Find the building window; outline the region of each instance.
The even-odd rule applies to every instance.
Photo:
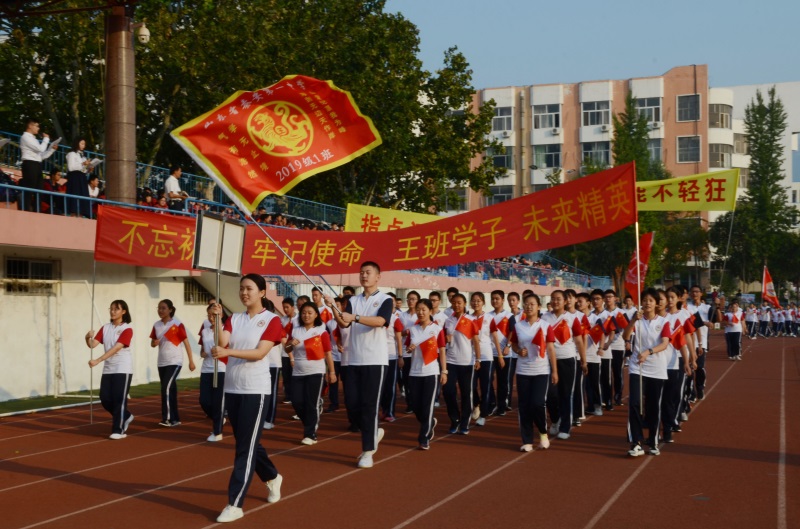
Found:
[[[514,168],[513,146],[506,146],[504,154],[494,154],[489,150],[489,156],[491,156],[493,160],[493,166],[496,168],[504,168],[509,170],[513,170]]]
[[[608,125],[610,122],[610,101],[597,101],[595,102],[586,102],[582,103],[583,119],[583,126]]]
[[[191,305],[207,305],[214,297],[211,293],[204,288],[198,281],[193,278],[184,278],[184,304]]]
[[[510,200],[513,198],[513,186],[509,185],[505,185],[501,186],[490,186],[490,190],[493,195],[490,197],[486,196],[486,205],[489,206]]]
[[[610,165],[610,142],[586,142],[582,144],[582,159],[585,161],[590,161],[594,164],[602,166],[606,166]]]
[[[533,109],[534,119],[534,129],[538,129],[557,128],[561,127],[560,122],[560,104],[549,104],[547,105],[534,105]]]
[[[513,121],[512,120],[512,107],[497,107],[495,110],[495,116],[492,122],[492,131],[508,131],[512,130]]]
[[[677,137],[678,147],[678,163],[692,163],[701,161],[701,156],[700,152],[701,142],[700,136]]]
[[[534,164],[538,169],[553,168],[561,167],[561,144],[551,144],[547,145],[538,145],[534,146]]]
[[[733,151],[733,147],[725,144],[709,144],[709,168],[731,168],[731,158]]]
[[[739,187],[744,189],[748,188],[749,184],[749,168],[740,168],[739,179]]]
[[[693,94],[691,95],[681,95],[677,97],[678,103],[678,121],[696,121],[700,120],[700,94]]]
[[[796,204],[797,202],[797,192],[796,190],[792,190],[792,203]]]
[[[5,263],[5,289],[7,293],[16,294],[50,295],[54,292],[54,281],[60,280],[60,261],[12,258],[6,258]]]
[[[734,133],[734,153],[737,154],[749,155],[749,144],[748,139],[746,134]]]
[[[653,97],[651,98],[637,98],[635,104],[637,110],[640,116],[644,116],[650,122],[661,122],[661,98],[657,97]]]
[[[709,107],[709,128],[719,128],[732,129],[731,121],[732,107],[733,106],[721,104],[711,104]]]
[[[535,184],[532,186],[532,190],[535,194],[535,192],[543,191],[552,187],[549,183],[547,184]]]
[[[467,211],[467,188],[460,187],[462,188],[453,188],[448,190],[456,195],[455,200],[451,196],[445,195],[445,211]]]
[[[654,162],[663,162],[662,153],[662,139],[657,138],[655,139],[648,139],[648,151],[650,155],[650,160]]]

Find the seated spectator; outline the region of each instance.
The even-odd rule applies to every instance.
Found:
[[[9,187],[0,187],[0,202],[7,204],[15,203],[17,199],[18,191],[14,189],[10,189]],[[0,170],[0,184],[7,186],[16,186],[17,184],[15,180],[8,174]],[[4,207],[1,203],[0,207]]]
[[[43,190],[55,193],[66,193],[66,180],[64,179],[61,171],[57,169],[53,169],[50,173],[50,178],[43,185]],[[40,211],[44,213],[64,214],[64,201],[59,199],[51,195],[47,195],[41,194],[41,200]],[[52,205],[52,213],[51,210],[51,203]]]
[[[169,210],[169,205],[165,196],[161,196],[158,201],[155,205],[154,207],[165,210]],[[164,212],[162,211],[157,212],[163,214]]]

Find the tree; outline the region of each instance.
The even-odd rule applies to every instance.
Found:
[[[790,235],[795,212],[788,204],[786,191],[782,184],[783,139],[787,124],[787,117],[783,104],[777,96],[774,86],[768,92],[768,101],[758,89],[755,98],[745,109],[745,127],[750,149],[750,175],[747,192],[737,203],[736,211],[725,215],[718,219],[711,228],[711,242],[717,249],[718,262],[728,262],[728,269],[742,281],[747,282],[760,279],[762,267],[766,261],[781,260],[781,255],[786,253],[785,242],[791,239]],[[726,254],[727,242],[732,229],[733,234],[730,252]]]
[[[485,192],[500,173],[488,159],[471,166],[476,156],[500,145],[487,140],[494,108],[493,103],[472,107],[471,71],[465,57],[454,48],[446,51],[442,67],[433,73],[423,70],[419,57],[419,30],[401,15],[385,12],[385,0],[306,0],[299,9],[297,0],[153,0],[139,3],[135,19],[145,20],[152,36],[148,46],[136,46],[137,92],[137,154],[140,161],[166,166],[179,162],[190,172],[198,172],[181,148],[167,136],[172,129],[212,109],[238,90],[251,90],[265,87],[292,73],[333,80],[338,87],[350,91],[363,113],[371,117],[383,139],[382,146],[341,167],[305,181],[293,190],[292,195],[341,206],[354,202],[422,211],[435,208],[447,189],[467,186]],[[9,39],[0,44],[0,60],[4,93],[11,102],[0,108],[0,130],[20,130],[23,117],[34,113],[42,119],[45,130],[70,130],[69,137],[78,132],[103,149],[103,14],[96,12],[8,20]],[[81,0],[67,0],[61,7],[79,5]]]

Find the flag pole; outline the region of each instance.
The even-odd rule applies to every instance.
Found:
[[[641,311],[641,277],[640,254],[639,229],[638,214],[637,214],[637,219],[635,223],[636,254],[637,291],[637,296],[636,303]],[[643,382],[642,367],[640,364],[639,369],[639,395],[640,415],[644,418],[643,397]]]
[[[215,286],[216,303],[220,305],[221,311],[220,315],[215,315],[214,328],[214,340],[215,346],[219,347],[220,332],[220,322],[222,315],[222,308],[220,294],[220,272],[221,266],[223,245],[225,230],[226,217],[222,216],[220,236],[218,241]],[[214,366],[212,388],[218,388],[218,372],[219,358],[214,358]]]
[[[723,262],[723,267],[721,271],[720,280],[720,290],[722,286],[722,282],[726,268],[727,262],[729,258],[729,254],[731,242],[733,228],[735,215],[735,208],[731,213],[731,222],[729,230],[729,235],[727,243],[725,255],[725,259]]]
[[[321,291],[322,290],[293,259],[264,228],[261,224],[255,221],[250,213],[245,214],[245,219],[248,220],[257,226],[260,230],[290,262],[309,282],[314,287]],[[337,311],[341,317],[342,311],[334,304],[333,309]],[[335,296],[337,294],[333,288],[329,285],[328,285]]]
[[[90,329],[93,330],[94,324],[95,300],[96,269],[96,261],[93,257],[92,285],[91,294],[91,301],[92,307],[90,311],[91,313],[91,318]],[[93,407],[94,403],[93,394],[93,369],[90,369],[90,424],[93,424]],[[90,360],[92,360],[92,349],[90,346]]]

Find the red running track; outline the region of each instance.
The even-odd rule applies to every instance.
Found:
[[[276,429],[264,432],[262,441],[284,477],[282,501],[267,505],[265,487],[255,478],[244,506],[245,514],[233,527],[418,528],[452,528],[537,526],[584,529],[637,527],[730,528],[800,527],[800,451],[800,423],[789,419],[800,414],[800,339],[745,340],[743,362],[728,362],[721,335],[714,333],[707,366],[709,379],[706,399],[697,405],[673,444],[664,446],[661,455],[628,459],[625,433],[627,406],[588,420],[566,441],[553,440],[550,450],[518,453],[520,442],[515,413],[489,419],[484,428],[473,428],[469,436],[449,436],[441,426],[429,452],[416,451],[417,422],[410,414],[384,426],[386,433],[372,469],[359,471],[354,465],[360,450],[358,434],[346,433],[344,412],[323,415],[317,446],[301,446],[301,424],[291,420],[291,406],[280,405]],[[210,528],[226,502],[226,488],[233,457],[233,440],[228,429],[222,443],[205,443],[210,427],[197,405],[197,392],[181,393],[183,426],[170,429],[159,428],[160,404],[158,397],[132,400],[129,406],[136,416],[125,441],[108,441],[109,416],[96,404],[94,424],[89,424],[89,407],[11,417],[0,420],[0,509],[3,528]],[[441,425],[447,424],[443,407],[436,411]]]

